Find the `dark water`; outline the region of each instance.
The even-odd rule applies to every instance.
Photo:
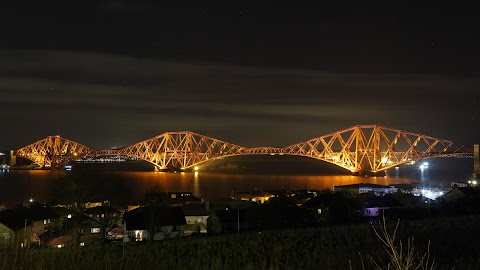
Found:
[[[374,177],[351,176],[348,172],[326,163],[306,158],[276,157],[251,157],[249,158],[233,158],[216,161],[201,167],[199,173],[175,173],[144,171],[112,171],[98,170],[90,177],[82,179],[98,199],[122,200],[127,202],[141,200],[146,190],[156,185],[167,191],[190,191],[198,197],[215,197],[230,196],[233,191],[246,191],[256,189],[271,189],[288,188],[331,189],[333,185],[344,185],[364,182],[389,185],[394,184],[418,182],[428,185],[437,185],[450,186],[451,181],[466,181],[472,177],[473,165],[473,159],[441,158],[426,160],[429,164],[428,169],[421,170],[419,166],[421,162],[411,165],[406,165],[387,171],[387,175]],[[59,171],[26,170],[19,171],[12,170],[8,172],[0,172],[0,204],[14,205],[30,198],[44,202],[49,202],[61,199],[69,185],[65,179],[67,172]]]

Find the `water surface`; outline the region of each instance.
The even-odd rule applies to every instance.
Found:
[[[410,183],[414,182],[429,185],[450,186],[450,182],[457,181],[467,181],[471,176],[473,168],[473,159],[442,158],[428,160],[428,169],[420,170],[418,161],[415,165],[406,165],[387,171],[386,176],[369,177],[359,176],[354,176],[334,166],[319,161],[302,158],[278,157],[252,157],[220,160],[209,165],[201,167],[198,173],[175,173],[144,171],[97,171],[90,176],[82,179],[95,196],[100,199],[120,200],[130,202],[142,199],[145,191],[154,186],[159,186],[166,191],[191,191],[197,197],[218,197],[231,196],[234,191],[246,191],[256,189],[261,189],[265,190],[282,188],[291,189],[307,188],[320,190],[330,188],[335,185],[342,185],[366,182],[387,185]],[[60,171],[29,170],[15,171],[11,170],[7,172],[0,172],[0,204],[14,205],[30,198],[44,202],[60,200],[71,185],[64,179],[68,172]]]

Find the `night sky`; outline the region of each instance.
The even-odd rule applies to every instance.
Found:
[[[50,135],[59,135],[97,149],[127,146],[167,131],[189,130],[247,147],[264,146],[286,146],[358,124],[376,124],[451,140],[464,144],[480,143],[480,35],[478,14],[466,14],[469,8],[442,10],[413,8],[409,6],[385,7],[380,11],[366,7],[345,9],[320,6],[282,5],[277,3],[255,4],[235,0],[223,5],[198,0],[195,5],[158,3],[163,1],[94,1],[65,1],[63,5],[3,3],[16,1],[2,1],[0,8],[0,150],[17,149]]]

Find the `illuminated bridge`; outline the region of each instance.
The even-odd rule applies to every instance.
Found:
[[[68,163],[86,156],[116,155],[136,157],[151,163],[161,170],[176,168],[181,169],[189,169],[209,161],[225,157],[243,155],[273,154],[303,156],[320,160],[334,164],[355,173],[364,172],[380,172],[404,164],[428,158],[467,155],[473,155],[473,147],[459,145],[451,141],[375,125],[360,125],[335,132],[282,148],[264,147],[248,148],[205,136],[192,132],[166,132],[155,137],[118,150],[96,150],[58,136],[51,136],[22,148],[16,151],[16,155],[30,160],[43,167],[59,168]]]

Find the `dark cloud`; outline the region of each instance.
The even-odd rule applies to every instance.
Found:
[[[96,148],[128,145],[166,131],[191,130],[246,146],[271,145],[279,146],[290,144],[358,124],[376,123],[402,129],[469,143],[478,137],[478,106],[473,104],[479,97],[478,90],[479,78],[468,76],[424,74],[375,74],[332,72],[303,68],[277,68],[213,63],[166,61],[113,54],[67,51],[1,50],[0,55],[4,61],[0,62],[0,114],[5,117],[4,123],[9,127],[2,132],[1,148],[16,148],[48,135],[59,134]]]

